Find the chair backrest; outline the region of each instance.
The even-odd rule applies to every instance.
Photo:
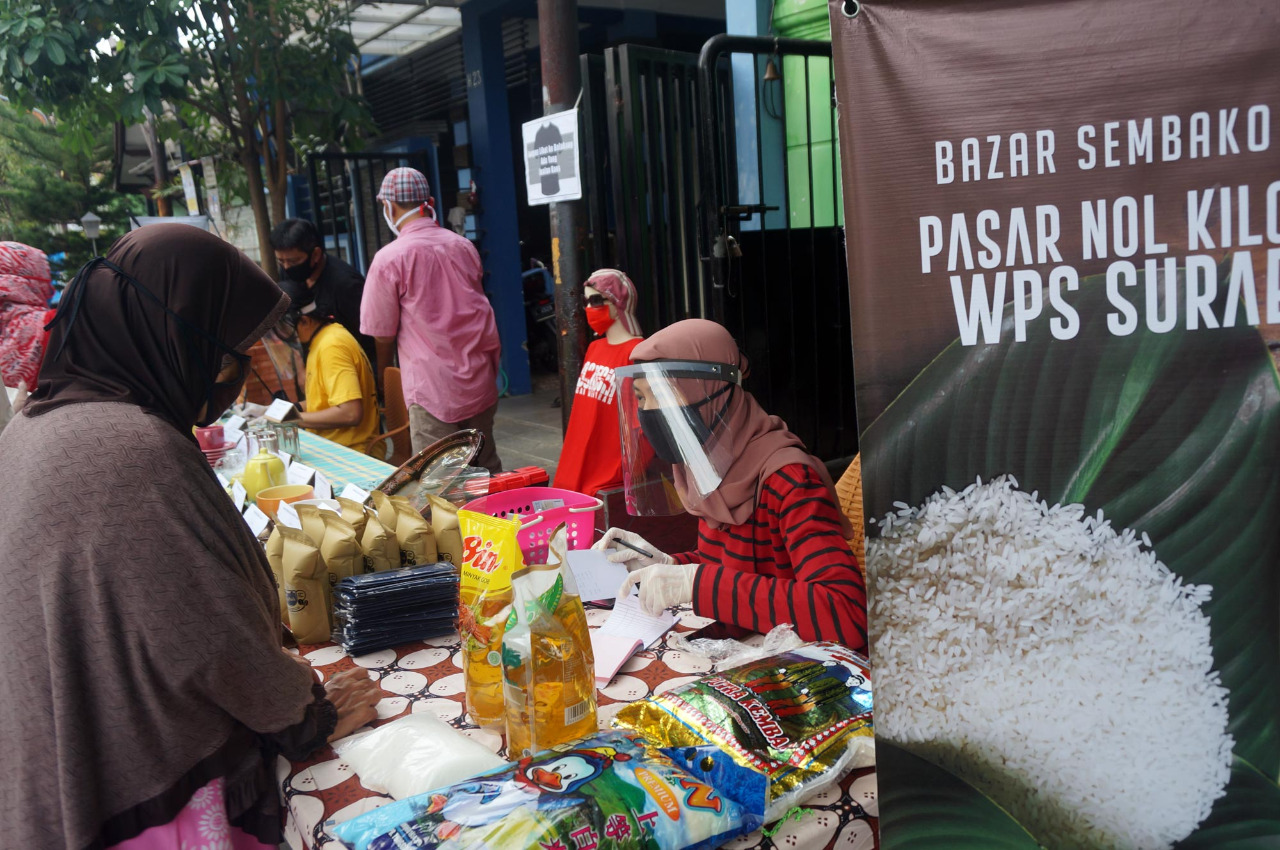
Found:
[[[853,536],[849,541],[865,578],[866,569],[865,550],[865,534],[860,453],[854,459],[846,471],[836,483],[835,488],[841,511],[848,520],[853,530]]]
[[[412,453],[411,439],[408,426],[409,420],[407,406],[404,398],[401,372],[398,367],[386,367],[384,371],[384,392],[386,428],[391,435],[392,454],[388,462],[398,467],[409,459]]]

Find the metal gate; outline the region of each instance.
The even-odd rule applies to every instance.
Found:
[[[832,461],[851,457],[858,448],[853,392],[852,353],[829,42],[721,36],[709,40],[699,56],[631,45],[606,50],[603,57],[582,56],[584,160],[588,268],[611,266],[626,270],[640,289],[640,316],[648,333],[683,318],[702,317],[720,321],[733,333],[752,363],[747,386],[767,410],[782,417],[818,457]]]
[[[418,169],[430,178],[432,174],[430,156],[424,151],[408,153],[316,153],[308,158],[310,217],[320,230],[328,249],[336,252],[347,262],[364,273],[376,251],[394,238],[384,220],[376,195],[386,172],[405,165]]]
[[[603,57],[582,56],[584,159],[588,223],[587,266],[625,269],[640,291],[639,319],[648,332],[685,318],[707,316],[706,289],[696,244],[697,224],[696,196],[699,178],[697,139],[697,57],[692,54],[634,45],[606,49]]]

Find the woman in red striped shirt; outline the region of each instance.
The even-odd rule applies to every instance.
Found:
[[[740,384],[748,364],[727,330],[711,321],[679,321],[634,348],[633,365],[616,370],[629,513],[654,516],[684,510],[700,518],[698,549],[673,555],[661,553],[634,533],[610,528],[595,548],[614,549],[609,559],[626,564],[631,572],[620,593],[626,596],[637,583],[642,607],[652,611],[691,601],[695,613],[759,633],[789,622],[805,640],[832,640],[862,652],[867,648],[866,588],[848,542],[849,525],[837,506],[833,485],[825,468],[777,416],[769,416]]]

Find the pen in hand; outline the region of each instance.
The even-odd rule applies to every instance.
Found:
[[[619,545],[631,550],[647,558],[654,558],[653,554],[644,550],[621,539],[615,538],[612,542],[615,546]]]

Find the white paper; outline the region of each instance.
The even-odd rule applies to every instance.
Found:
[[[584,550],[570,550],[567,554],[567,563],[574,577],[581,598],[585,601],[605,601],[615,599],[619,588],[627,577],[627,570],[624,564],[609,562],[606,552],[589,549]]]
[[[638,595],[634,594],[629,597],[618,599],[609,618],[600,629],[602,633],[640,640],[646,648],[658,640],[676,624],[677,617],[666,610],[656,617],[651,617],[640,608]]]
[[[283,451],[278,451],[274,453],[285,463],[286,471],[292,461],[292,456],[290,453]]]
[[[292,402],[285,399],[276,399],[267,407],[263,415],[267,419],[274,422],[282,422],[291,415],[294,407]]]
[[[362,505],[370,496],[369,492],[365,491],[354,484],[348,483],[340,493],[340,497],[352,500]]]
[[[300,519],[294,507],[290,504],[282,501],[277,508],[277,523],[284,526],[301,530],[302,526]]]
[[[323,499],[332,499],[332,487],[325,476],[317,470],[315,473],[315,478],[313,486],[316,498]]]
[[[247,496],[247,492],[240,481],[234,481],[231,486],[231,494],[236,507],[238,511],[242,511],[244,507]]]
[[[247,421],[243,416],[236,414],[232,414],[224,423],[224,428],[227,432],[234,431],[239,431],[243,429]]]
[[[316,470],[299,462],[294,462],[288,466],[287,475],[288,484],[307,484],[311,483],[312,479],[316,474]]]
[[[251,504],[244,514],[244,518],[255,536],[260,535],[266,528],[270,521],[269,517],[256,506]]]
[[[217,478],[224,490],[230,487],[231,483],[221,472],[214,472]]]

